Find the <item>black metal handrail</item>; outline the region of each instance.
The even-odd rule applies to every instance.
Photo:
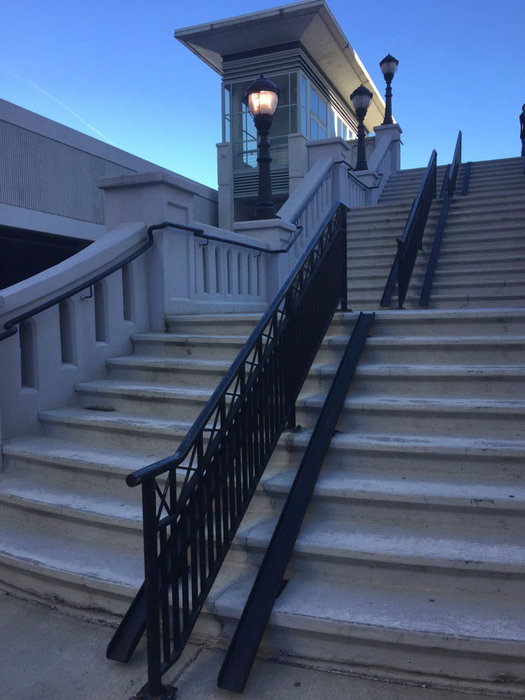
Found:
[[[452,163],[448,165],[442,185],[440,197],[443,201],[437,226],[434,235],[430,255],[427,263],[427,267],[419,301],[419,305],[423,307],[428,306],[436,267],[443,234],[452,198],[455,192],[459,167],[461,163],[462,143],[462,132],[459,131],[453,157]]]
[[[283,578],[327,452],[350,385],[374,317],[374,313],[360,313],[338,368],[289,493],[243,612],[237,626],[218,678],[218,686],[238,693],[243,691],[252,665],[275,601],[281,589]]]
[[[16,334],[18,325],[24,321],[56,305],[94,285],[101,280],[117,271],[125,266],[141,255],[152,246],[154,241],[153,232],[164,228],[171,227],[195,233],[202,232],[202,230],[170,222],[164,222],[162,223],[150,226],[147,230],[147,240],[141,247],[117,263],[112,265],[103,271],[96,274],[91,277],[86,281],[60,294],[54,296],[48,301],[36,306],[24,313],[10,319],[4,324],[4,332],[0,333],[0,341]]]
[[[440,198],[451,197],[454,195],[456,187],[459,168],[461,163],[462,149],[462,132],[459,131],[451,164],[448,166],[446,174],[442,184]]]
[[[380,304],[381,307],[389,307],[394,289],[397,282],[398,308],[402,308],[406,295],[417,255],[422,246],[422,239],[432,202],[436,195],[436,186],[437,152],[433,150],[421,185],[417,196],[413,203],[402,237],[397,242],[397,250]]]
[[[127,483],[132,486],[142,484],[145,564],[145,582],[106,652],[110,658],[128,658],[138,640],[147,608],[148,678],[145,697],[156,697],[162,693],[161,676],[180,655],[270,456],[284,428],[295,424],[295,401],[338,304],[346,310],[346,207],[337,205],[307,248],[273,302],[258,324],[175,454],[128,476]]]

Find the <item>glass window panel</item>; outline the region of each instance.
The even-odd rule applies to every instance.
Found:
[[[307,82],[305,76],[301,75],[300,81],[301,89],[301,104],[306,110],[307,104]]]
[[[307,112],[305,107],[301,107],[301,133],[305,136],[307,136]]]
[[[327,106],[325,101],[321,98],[319,98],[318,101],[318,115],[321,121],[326,124],[327,118]]]
[[[319,100],[317,94],[314,90],[313,87],[310,91],[310,111],[317,115],[318,111],[318,104]]]
[[[324,128],[320,127],[319,128],[319,138],[321,139],[325,139],[327,134],[326,130]]]
[[[310,139],[314,140],[318,139],[318,125],[314,118],[312,117],[310,121],[311,133]]]

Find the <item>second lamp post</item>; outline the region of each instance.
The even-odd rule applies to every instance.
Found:
[[[399,61],[391,55],[389,54],[379,62],[387,85],[386,89],[385,114],[383,124],[384,125],[393,123],[392,114],[392,96],[391,83],[398,66]]]
[[[269,133],[278,104],[280,93],[279,89],[273,82],[262,75],[249,85],[244,94],[243,101],[253,117],[258,136],[258,155],[257,159],[259,171],[258,190],[258,199],[256,207],[256,217],[259,219],[274,218],[274,207],[272,195],[270,164],[271,163]]]
[[[364,126],[364,119],[369,105],[373,95],[367,88],[361,85],[350,95],[356,114],[358,121],[358,139],[357,160],[355,170],[368,170],[366,158],[366,143],[365,145],[366,130]]]

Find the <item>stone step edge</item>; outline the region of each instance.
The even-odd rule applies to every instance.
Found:
[[[389,534],[395,533],[395,545],[392,549],[392,539],[387,535],[378,534],[371,525],[360,522],[345,522],[326,518],[315,533],[305,523],[294,546],[294,556],[303,559],[321,561],[327,559],[332,563],[405,567],[424,567],[430,571],[440,571],[481,575],[485,574],[506,577],[511,576],[519,581],[525,581],[525,545],[522,546],[521,561],[512,560],[512,551],[505,552],[498,539],[491,542],[489,532],[480,532],[478,538],[468,537],[468,533],[462,533],[462,541],[446,536],[447,532],[436,527],[434,535],[426,530],[422,537],[420,530],[414,526],[404,528],[390,524],[387,528]],[[264,522],[237,533],[238,542],[249,551],[265,552],[272,536],[276,517]],[[497,549],[502,555],[498,558],[489,556],[490,550]],[[423,539],[425,543],[423,554],[419,549]],[[328,544],[328,533],[335,535]],[[414,552],[414,542],[417,538],[418,549]],[[470,553],[465,556],[465,547]]]
[[[347,610],[347,619],[335,621],[328,615],[324,618],[316,617],[313,612],[308,612],[310,600],[338,600],[341,586],[335,586],[326,579],[316,578],[314,585],[294,585],[298,582],[291,580],[277,600],[269,622],[271,627],[346,638],[350,637],[370,641],[452,651],[464,651],[471,654],[486,654],[516,657],[516,640],[520,647],[521,656],[525,656],[525,636],[517,640],[496,639],[488,637],[477,637],[466,634],[460,634],[453,629],[444,629],[442,612],[439,605],[431,605],[442,627],[440,632],[427,629],[410,629],[397,626],[383,618],[381,624],[351,620]],[[237,586],[232,586],[222,595],[216,598],[213,605],[215,613],[222,617],[238,619],[242,610],[241,603],[247,596],[249,588],[247,584]],[[380,610],[385,608],[384,589],[373,591],[371,586],[362,591],[363,597],[369,600],[375,596],[376,609]],[[286,609],[287,601],[292,598],[301,602],[295,606],[295,611]],[[358,587],[348,587],[348,596],[354,594]],[[481,631],[491,625],[479,625]],[[412,592],[412,602],[415,608],[415,597]],[[460,611],[458,610],[454,619],[459,619]],[[418,600],[419,605],[423,605],[423,600]],[[425,597],[424,593],[419,595],[420,599]],[[488,595],[486,603],[490,607]],[[519,606],[515,607],[518,616]],[[426,601],[431,602],[427,596]]]

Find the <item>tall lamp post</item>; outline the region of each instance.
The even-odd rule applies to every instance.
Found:
[[[391,83],[398,66],[399,61],[391,55],[389,54],[379,62],[386,82],[386,104],[383,125],[389,124],[393,124],[391,103],[392,97]]]
[[[364,125],[364,120],[369,105],[373,95],[367,88],[361,85],[350,95],[356,114],[358,121],[358,141],[357,162],[355,168],[357,170],[368,170],[366,158],[366,148],[365,143],[366,131]]]
[[[253,117],[258,136],[258,199],[256,207],[256,218],[265,219],[274,217],[274,207],[272,195],[270,165],[271,161],[269,133],[278,104],[280,93],[279,89],[273,82],[262,75],[251,83],[245,91],[243,101]]]

